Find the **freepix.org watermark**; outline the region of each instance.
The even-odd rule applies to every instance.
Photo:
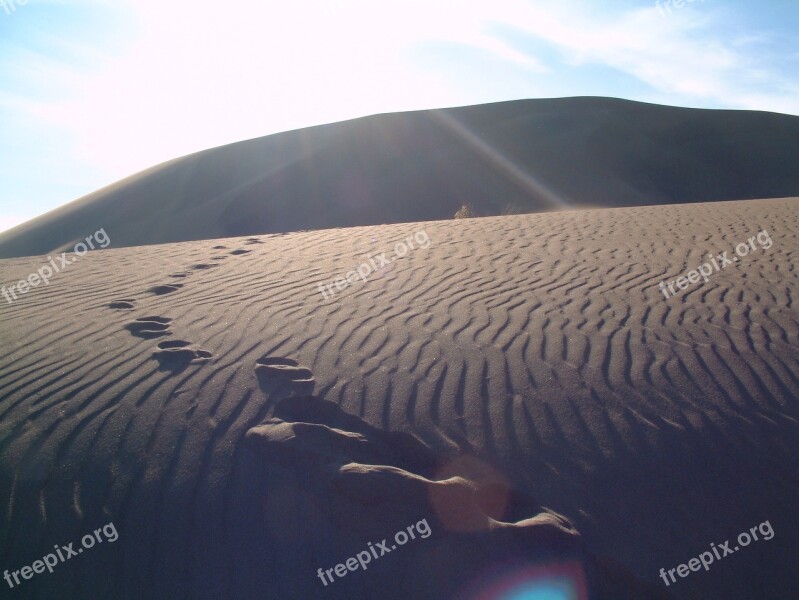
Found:
[[[25,566],[18,570],[13,571],[5,570],[3,576],[10,588],[21,585],[20,576],[25,580],[30,580],[34,574],[40,574],[47,570],[51,573],[57,565],[77,556],[87,550],[104,541],[111,543],[116,542],[119,536],[113,521],[85,536],[81,539],[82,548],[73,549],[74,543],[70,543],[65,546],[54,545],[55,552],[45,555],[42,559],[34,561],[31,566]]]
[[[333,287],[340,291],[357,282],[359,278],[365,283],[370,275],[378,272],[391,265],[393,261],[406,255],[417,247],[425,249],[429,247],[431,243],[430,239],[426,231],[420,231],[395,244],[394,253],[390,258],[386,256],[387,252],[376,253],[368,256],[366,261],[353,270],[346,273],[346,275],[337,277],[331,284],[318,283],[318,289],[325,300],[332,298],[335,294]]]
[[[672,6],[676,9],[683,8],[686,4],[690,4],[694,2],[703,2],[706,0],[656,0],[656,6],[662,17],[672,13]]]
[[[697,284],[702,278],[706,284],[709,277],[722,269],[739,261],[739,257],[744,257],[759,250],[754,241],[757,241],[760,249],[767,250],[772,247],[773,243],[767,231],[762,230],[744,242],[737,244],[734,251],[737,256],[728,257],[728,250],[714,257],[712,253],[708,255],[709,261],[668,283],[662,281],[658,287],[667,300],[678,292],[685,289],[691,284]]]
[[[707,572],[711,564],[749,545],[754,541],[759,541],[758,532],[766,542],[774,537],[774,531],[769,521],[765,521],[759,525],[741,533],[737,538],[738,545],[731,549],[729,540],[719,544],[711,543],[710,551],[703,552],[697,557],[690,559],[687,564],[682,564],[667,571],[662,567],[659,574],[667,587],[676,582],[675,571],[681,578],[685,578],[692,572],[698,571],[703,567]]]
[[[429,538],[432,532],[426,519],[422,519],[417,523],[397,532],[394,537],[394,543],[390,548],[387,538],[374,545],[368,541],[368,549],[357,553],[355,557],[351,557],[332,568],[326,570],[318,569],[317,574],[326,588],[328,584],[327,577],[331,584],[334,580],[333,573],[341,579],[351,571],[355,572],[360,567],[365,571],[373,556],[376,560],[405,544],[412,539],[416,539],[414,527],[419,534],[421,538]]]
[[[76,262],[78,258],[82,257],[91,249],[95,249],[94,243],[97,242],[99,248],[106,248],[110,243],[110,239],[103,228],[85,238],[85,242],[78,242],[73,249],[74,257],[68,258],[65,251],[54,260],[51,256],[47,256],[49,263],[28,276],[26,280],[21,280],[7,288],[3,286],[0,290],[0,294],[11,304],[17,299],[17,294],[21,295],[26,293],[32,288],[38,287],[43,282],[46,286],[54,274],[63,271],[70,264]]]
[[[0,9],[2,9],[6,15],[9,15],[16,11],[17,5],[24,6],[28,4],[29,0],[0,0]]]

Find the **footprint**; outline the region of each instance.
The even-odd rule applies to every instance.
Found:
[[[622,564],[591,553],[570,520],[539,503],[534,497],[519,488],[463,440],[437,452],[411,433],[384,431],[341,409],[337,404],[314,396],[287,397],[276,404],[272,417],[247,431],[243,443],[256,479],[268,463],[279,468],[268,473],[270,482],[280,477],[278,490],[291,489],[298,496],[282,499],[282,507],[291,501],[294,513],[281,513],[282,527],[295,533],[311,521],[336,537],[329,550],[331,564],[341,555],[340,538],[347,536],[347,544],[359,547],[407,528],[413,522],[421,536],[401,550],[408,565],[382,575],[375,571],[371,597],[379,597],[389,584],[398,598],[460,598],[467,587],[476,591],[473,597],[495,597],[496,581],[487,582],[481,573],[496,572],[521,573],[547,563],[567,566],[561,572],[584,597],[624,600],[661,600],[669,597],[659,586],[641,581]],[[411,576],[421,565],[436,577],[424,578]],[[397,550],[393,538],[383,553]],[[284,364],[288,359],[272,359],[273,366]],[[371,582],[360,580],[358,589]]]
[[[237,249],[230,252],[231,255],[241,255],[246,254],[251,252],[250,250],[242,249]]]
[[[199,263],[201,264],[196,264],[191,267],[192,269],[197,270],[203,270],[219,266],[217,264]]]
[[[467,573],[484,572],[513,562],[521,567],[539,562],[562,562],[576,565],[575,576],[587,581],[592,564],[578,533],[568,519],[542,506],[534,497],[515,488],[501,472],[468,448],[437,452],[411,433],[384,431],[343,410],[336,404],[314,396],[284,398],[276,405],[273,417],[247,431],[243,444],[254,457],[256,468],[265,463],[275,464],[298,493],[297,507],[310,506],[322,513],[320,526],[329,531],[369,540],[423,521],[432,534],[431,539],[403,549],[413,566],[422,561],[436,577],[436,582],[420,582],[414,589],[404,589],[394,597],[455,598],[457,590],[469,583]],[[398,576],[396,572],[386,576],[403,582],[415,579]],[[297,522],[316,517],[299,512],[296,516]]]
[[[159,349],[173,349],[189,347],[192,343],[182,340],[168,340],[159,343],[158,346]]]
[[[157,323],[166,324],[171,323],[172,319],[167,317],[155,316],[147,316],[149,317],[144,317],[136,320],[145,320],[152,321]]]
[[[171,319],[165,317],[153,316],[138,318],[124,326],[135,336],[146,339],[161,337],[171,335],[170,326]]]
[[[109,308],[113,309],[122,310],[127,310],[135,308],[134,304],[135,300],[133,299],[123,299],[121,300],[117,300],[109,304]]]
[[[226,256],[212,256],[211,259],[219,261],[224,260],[228,257]]]
[[[247,239],[244,243],[247,245],[258,244],[262,244],[264,243],[261,239],[254,237],[250,237],[252,238],[247,238]]]
[[[212,249],[216,250],[227,249],[227,247],[223,245],[216,245],[218,246],[213,246]]]
[[[372,426],[360,418],[344,411],[335,403],[313,396],[288,397],[277,403],[270,424],[308,425],[312,429],[317,427],[317,432],[327,430],[331,435],[326,444],[316,449],[310,447],[298,448],[299,452],[311,453],[316,464],[329,458],[335,463],[346,454],[348,460],[357,460],[365,464],[386,464],[431,476],[441,464],[443,458],[413,435],[402,432],[385,432]],[[320,436],[311,434],[307,438]]]
[[[153,357],[158,361],[163,369],[175,371],[181,370],[191,364],[201,364],[209,361],[212,357],[212,353],[205,350],[190,348],[191,343],[183,340],[169,340],[158,343],[158,350],[153,353]]]
[[[189,276],[189,273],[183,272],[179,272],[181,273],[177,273],[170,275],[170,277],[177,278],[184,278]]]
[[[171,293],[179,290],[184,284],[163,284],[165,285],[160,285],[149,288],[147,291],[156,295],[163,295]]]
[[[266,383],[272,380],[286,380],[297,383],[305,383],[314,384],[315,382],[311,370],[305,367],[301,366],[295,361],[291,359],[278,357],[262,357],[256,361],[255,371],[256,375],[261,383]]]

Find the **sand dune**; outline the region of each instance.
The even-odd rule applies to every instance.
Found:
[[[608,98],[588,97],[515,101],[451,109],[388,114],[283,133],[208,150],[159,165],[85,197],[0,235],[0,258],[46,254],[71,244],[101,227],[109,231],[116,247],[315,229],[448,219],[464,204],[472,203],[480,216],[557,210],[573,207],[611,207],[799,196],[799,117],[757,112],[675,108]]]
[[[589,589],[592,598],[793,598],[799,582],[794,565],[799,547],[799,319],[796,311],[799,198],[575,211],[303,232],[91,252],[44,285],[0,307],[0,566],[14,570],[112,520],[120,536],[22,584],[3,598],[468,598],[486,584],[496,591],[517,571],[541,563]],[[667,587],[657,575],[768,519],[776,533]],[[325,586],[316,575],[423,518],[433,533]],[[667,299],[658,287],[764,230],[773,242]],[[385,250],[391,261],[363,280],[319,291]],[[5,282],[26,277],[45,261],[42,257],[0,261]],[[430,243],[394,258],[395,244],[424,231]]]

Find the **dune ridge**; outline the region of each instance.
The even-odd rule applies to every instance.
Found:
[[[38,255],[66,248],[101,226],[113,232],[114,247],[209,239],[304,230],[448,219],[466,203],[480,216],[547,211],[585,207],[615,207],[799,196],[799,117],[765,112],[678,108],[610,98],[578,97],[511,101],[473,106],[380,115],[276,134],[199,152],[148,169],[0,234],[0,258]]]

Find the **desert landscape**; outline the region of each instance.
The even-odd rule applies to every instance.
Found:
[[[239,0],[235,3],[0,0],[0,592],[2,600],[799,600],[799,69],[799,3],[685,0],[466,0],[456,3],[421,0]]]
[[[220,238],[219,212],[241,210],[242,196],[222,195],[192,204],[192,187],[171,203],[150,193],[120,204],[113,194],[131,194],[203,155],[165,166],[0,236],[2,279],[14,294],[0,299],[0,563],[7,573],[3,598],[390,598],[511,600],[795,598],[799,585],[795,562],[799,545],[799,320],[796,306],[799,197],[758,199],[746,190],[730,201],[694,194],[642,203],[637,193],[610,205],[615,186],[595,185],[598,208],[535,205],[546,197],[507,175],[518,196],[507,201],[546,213],[429,219],[427,210],[452,217],[462,196],[435,192],[415,219],[365,198],[379,224],[302,221],[315,205],[267,204],[282,215],[279,227]],[[769,170],[759,180],[782,191],[797,190],[795,152],[779,186]],[[475,213],[501,212],[503,193],[490,205],[471,203]],[[182,212],[181,219],[145,209],[148,204]],[[482,154],[483,169],[508,169]],[[166,199],[173,180],[160,179]]]

